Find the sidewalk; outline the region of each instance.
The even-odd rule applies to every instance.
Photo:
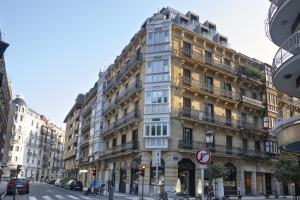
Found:
[[[1,200],[2,196],[6,191],[7,182],[0,182],[0,198]]]
[[[140,200],[141,198],[141,196],[134,195],[123,193],[114,192],[114,197],[119,198],[133,200]],[[244,196],[243,195],[242,200],[266,200],[265,196]],[[278,197],[280,198],[276,198],[278,200],[291,200],[294,198],[291,196],[286,196],[284,199],[283,196]],[[154,197],[145,196],[144,199],[145,200],[156,200],[156,198]],[[169,195],[168,200],[172,200],[177,198],[174,197],[170,197]],[[269,196],[269,199],[275,199],[276,196]],[[192,197],[188,198],[191,200],[195,200],[197,198]],[[236,197],[232,197],[229,199],[239,199]]]

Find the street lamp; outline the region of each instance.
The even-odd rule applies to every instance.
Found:
[[[205,136],[206,139],[206,143],[209,151],[211,154],[212,148],[212,146],[214,138],[213,131],[210,129],[208,129]],[[210,158],[209,165],[209,179],[208,196],[208,200],[212,200],[212,175],[211,171],[212,167],[211,160]]]

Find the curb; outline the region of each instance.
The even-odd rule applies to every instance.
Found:
[[[1,194],[0,199],[0,200],[5,196],[7,192],[5,192]]]

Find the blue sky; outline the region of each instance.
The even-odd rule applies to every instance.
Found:
[[[12,83],[13,95],[22,94],[31,108],[45,115],[60,126],[64,126],[63,119],[71,108],[78,93],[86,92],[96,81],[99,70],[112,63],[117,56],[146,19],[163,7],[170,6],[184,13],[190,10],[198,14],[202,22],[208,19],[217,24],[217,30],[228,37],[232,48],[249,56],[254,57],[264,62],[271,63],[277,48],[266,37],[264,31],[264,22],[269,6],[269,2],[265,0],[185,0],[171,0],[167,1],[151,0],[109,0],[105,1],[97,0],[28,0],[24,1],[10,0],[0,0],[0,27],[4,40],[10,44],[5,54],[7,72]]]

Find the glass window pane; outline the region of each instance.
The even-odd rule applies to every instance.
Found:
[[[151,135],[154,136],[155,136],[156,131],[156,127],[157,126],[153,125],[151,127]]]
[[[158,125],[157,128],[157,135],[160,136],[161,134],[161,125]]]
[[[163,134],[164,136],[167,135],[167,124],[163,124]]]
[[[146,127],[146,136],[149,136],[150,132],[150,126],[148,124]]]

